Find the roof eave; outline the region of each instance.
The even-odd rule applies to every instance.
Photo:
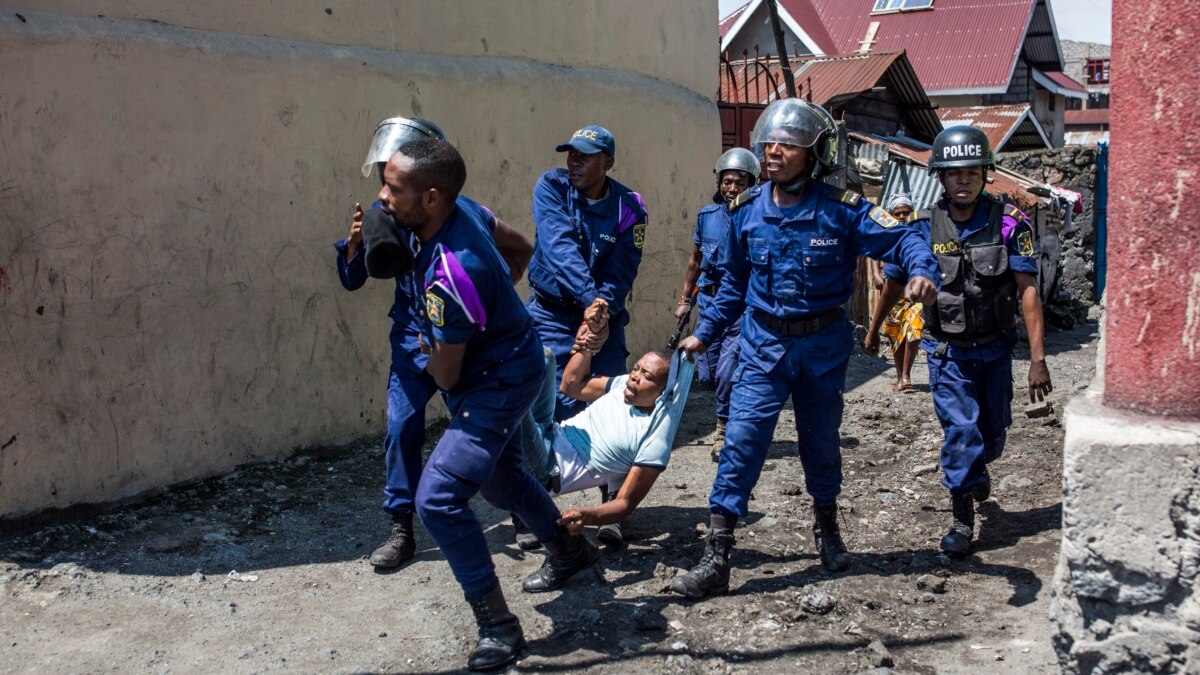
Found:
[[[728,49],[734,38],[748,21],[751,16],[763,2],[763,0],[751,0],[749,4],[727,32],[721,43],[721,52],[723,53]]]
[[[930,98],[943,96],[966,95],[1001,94],[1007,92],[1007,85],[1003,86],[969,87],[939,90],[927,90],[927,94]]]
[[[1016,131],[1026,120],[1030,121],[1042,140],[1046,148],[1052,148],[1053,146],[1037,118],[1032,113],[1031,108],[1027,107],[1020,117],[1018,117],[1016,122],[1011,126],[997,145],[996,151],[998,152],[1007,144],[1011,137]]]
[[[781,20],[792,33],[798,37],[805,46],[813,55],[820,56],[826,55],[825,51],[817,43],[786,10],[782,5],[777,5],[778,12]],[[721,47],[722,52],[727,50],[736,36],[748,21],[751,16],[759,9],[764,0],[752,0],[728,31],[722,40]]]
[[[1034,80],[1040,86],[1053,94],[1062,95],[1068,98],[1083,99],[1087,99],[1089,95],[1086,91],[1082,92],[1071,90],[1061,86],[1052,80],[1036,68],[1031,68],[1031,73]]]

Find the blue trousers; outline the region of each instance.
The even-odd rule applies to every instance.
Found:
[[[986,465],[999,458],[1003,452],[1008,427],[1011,423],[1011,403],[1013,395],[1011,352],[994,360],[952,359],[928,354],[929,379],[935,411],[945,433],[940,460],[943,471],[943,485],[954,493],[967,491],[984,482],[984,473]]]
[[[704,387],[715,390],[716,406],[716,416],[719,421],[725,422],[729,419],[730,405],[733,386],[732,379],[738,363],[741,328],[739,319],[732,324],[702,353],[697,357],[697,370],[699,382]],[[702,294],[698,303],[699,312],[703,312],[712,299]]]
[[[482,528],[469,505],[469,500],[477,493],[498,509],[517,514],[539,540],[546,541],[558,536],[560,513],[544,488],[524,469],[519,434],[520,424],[543,386],[542,373],[531,372],[508,378],[496,378],[470,391],[455,395],[452,401],[452,420],[432,454],[422,474],[416,497],[416,511],[432,537],[439,545],[468,600],[481,599],[499,583]]]
[[[717,473],[709,500],[711,511],[740,518],[747,515],[749,497],[760,476],[783,405],[792,396],[798,440],[798,451],[805,476],[806,489],[818,505],[833,504],[840,492],[842,475],[839,429],[843,411],[843,392],[851,345],[848,322],[841,321],[815,335],[802,338],[784,338],[785,351],[776,363],[765,362],[746,345],[742,344],[741,359],[734,376],[730,416],[727,424],[725,445],[720,454]],[[820,363],[822,372],[813,372],[813,363]]]
[[[583,320],[582,311],[541,304],[536,296],[532,296],[525,304],[533,319],[535,328],[545,347],[549,348],[555,357],[557,382],[561,382],[562,375],[574,344],[575,336]],[[624,326],[628,323],[628,313],[623,313],[610,319],[609,337],[599,352],[592,359],[593,375],[614,376],[627,373],[626,360],[627,355]],[[586,408],[587,404],[558,393],[554,421],[560,421],[571,418]]]
[[[387,395],[387,425],[384,440],[386,480],[383,508],[390,513],[412,513],[414,498],[422,468],[422,450],[426,439],[425,408],[437,390],[436,382],[424,371],[419,373],[404,369],[392,368],[389,375]]]
[[[554,420],[558,382],[556,378],[556,362],[553,354],[547,347],[544,351],[544,367],[542,384],[538,395],[526,416],[522,421],[520,431],[520,442],[524,453],[526,470],[540,483],[544,485],[554,472],[556,466],[553,449],[554,432],[556,424]]]

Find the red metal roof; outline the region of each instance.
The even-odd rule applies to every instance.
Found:
[[[1073,91],[1087,95],[1089,92],[1085,86],[1064,73],[1059,71],[1044,71],[1042,74],[1059,86],[1066,90]]]
[[[1068,110],[1064,111],[1064,123],[1067,125],[1107,125],[1110,121],[1110,108],[1094,109]]]
[[[930,94],[1003,92],[1007,87],[1038,0],[935,0],[932,10],[896,12],[871,15],[875,0],[779,0],[781,4],[811,36],[818,31],[817,22],[829,34],[835,53],[857,52],[872,22],[880,22],[870,49],[874,51],[906,51],[921,82]]]
[[[746,4],[736,9],[719,22],[719,37],[722,39],[737,21],[745,10],[749,7],[750,2],[747,2]]]
[[[991,148],[998,153],[1005,150],[1022,125],[1029,125],[1030,129],[1022,130],[1020,142],[1021,149],[1036,145],[1050,147],[1049,142],[1037,122],[1030,113],[1030,107],[1028,103],[1001,105],[941,108],[937,111],[944,126],[967,125],[979,128],[987,135]]]

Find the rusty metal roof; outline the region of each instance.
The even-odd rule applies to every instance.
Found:
[[[1046,148],[1052,147],[1048,137],[1027,103],[999,105],[943,108],[937,111],[944,127],[960,125],[974,126],[984,131],[994,152],[1013,151]]]
[[[872,14],[874,0],[780,0],[780,4],[810,36],[822,33],[829,35],[833,52],[857,52],[874,22],[879,24],[869,48],[875,51],[891,52],[905,50],[925,90],[932,95],[1002,93],[1007,89],[1018,58],[1021,54],[1034,66],[1053,71],[1062,70],[1062,58],[1052,17],[1044,0],[935,0],[931,9]]]
[[[942,128],[905,54],[901,51],[889,53],[877,52],[831,56],[791,57],[790,63],[801,97],[825,106],[844,101],[880,86],[888,86],[905,108],[906,126],[914,136],[932,139]],[[783,96],[783,82],[779,60],[773,58],[756,60],[767,65],[768,74],[752,67],[743,71],[742,81],[727,76],[720,79],[719,101],[726,102],[767,104]],[[748,62],[731,62],[735,69]],[[751,77],[749,83],[744,79],[747,74]]]
[[[1110,108],[1097,108],[1094,109],[1068,110],[1064,111],[1064,123],[1069,126],[1074,125],[1108,125],[1110,122]]]
[[[723,38],[749,6],[752,3],[749,2],[736,9],[724,18],[720,20],[718,28],[718,36]]]

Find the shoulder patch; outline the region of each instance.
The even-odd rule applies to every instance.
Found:
[[[635,247],[639,249],[643,248],[645,239],[646,227],[645,223],[634,225],[633,230],[633,243]]]
[[[1017,243],[1017,250],[1019,255],[1028,257],[1034,255],[1034,248],[1032,234],[1028,229],[1023,229],[1017,236],[1016,245]]]
[[[830,196],[832,199],[851,206],[856,206],[861,199],[861,195],[855,192],[848,190],[837,188],[831,191]]]
[[[928,209],[923,209],[917,211],[913,220],[914,222],[918,220],[931,220],[932,216],[932,210]]]
[[[868,217],[882,228],[889,229],[894,227],[900,225],[900,222],[881,207],[875,206],[869,212]]]
[[[427,291],[425,298],[427,314],[430,321],[434,326],[440,327],[444,326],[444,303],[442,299],[432,291]]]
[[[730,203],[728,208],[731,213],[741,206],[751,201],[758,196],[761,191],[761,187],[755,186],[741,193]]]

